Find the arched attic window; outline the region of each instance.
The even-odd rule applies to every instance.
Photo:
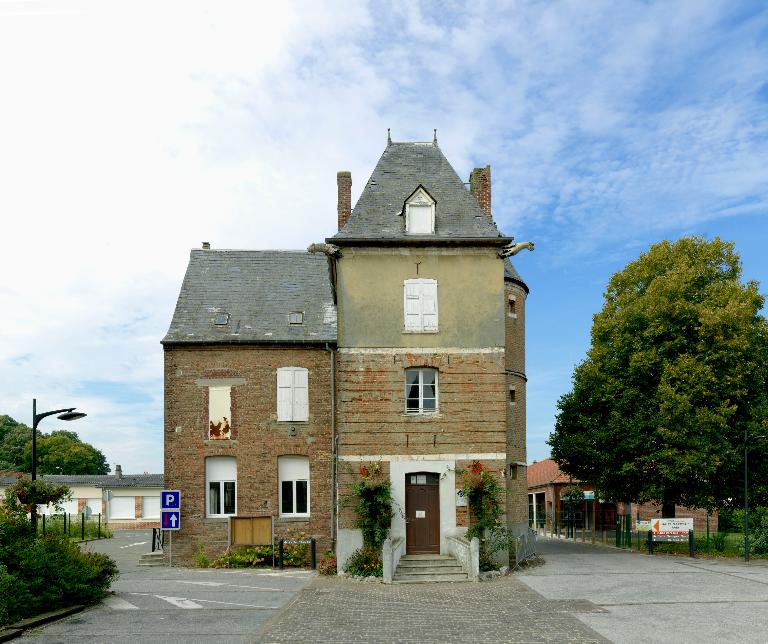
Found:
[[[436,202],[421,185],[406,199],[404,207],[406,233],[413,234],[433,234],[435,231],[435,212]]]

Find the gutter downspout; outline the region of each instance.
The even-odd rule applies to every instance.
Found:
[[[329,351],[329,358],[331,406],[331,484],[331,514],[330,521],[331,551],[335,552],[336,548],[337,522],[337,497],[338,499],[337,481],[336,426],[335,428],[336,412],[335,381],[335,351],[326,342],[326,350]]]

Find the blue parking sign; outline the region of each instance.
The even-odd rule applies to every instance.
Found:
[[[170,510],[180,510],[180,500],[181,496],[179,490],[163,490],[161,493],[161,511]]]
[[[161,528],[164,530],[180,530],[180,511],[161,511]]]

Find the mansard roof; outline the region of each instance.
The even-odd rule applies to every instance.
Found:
[[[451,243],[489,243],[503,245],[512,240],[502,234],[488,217],[435,143],[395,143],[388,144],[343,229],[326,241],[339,245],[362,242],[387,243]],[[405,233],[404,203],[421,184],[436,203],[435,231],[431,234],[417,235]]]
[[[302,251],[256,251],[203,249],[192,251],[171,324],[162,344],[255,343],[323,343],[336,341],[336,310],[330,284],[327,259],[323,254],[312,254]],[[290,324],[290,313],[303,313],[301,324]]]

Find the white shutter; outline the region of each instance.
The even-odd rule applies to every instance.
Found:
[[[293,370],[290,368],[281,368],[277,370],[277,417],[278,421],[288,421],[292,420],[292,410],[293,402],[292,398]]]
[[[301,368],[293,371],[293,413],[292,420],[297,421],[304,421],[308,420],[308,370]]]
[[[437,282],[434,281],[422,283],[421,288],[422,299],[421,297],[422,312],[423,330],[437,330],[438,326],[437,305]]]
[[[414,280],[406,280],[404,290],[405,329],[408,330],[418,331],[422,330],[421,308],[420,285]]]

